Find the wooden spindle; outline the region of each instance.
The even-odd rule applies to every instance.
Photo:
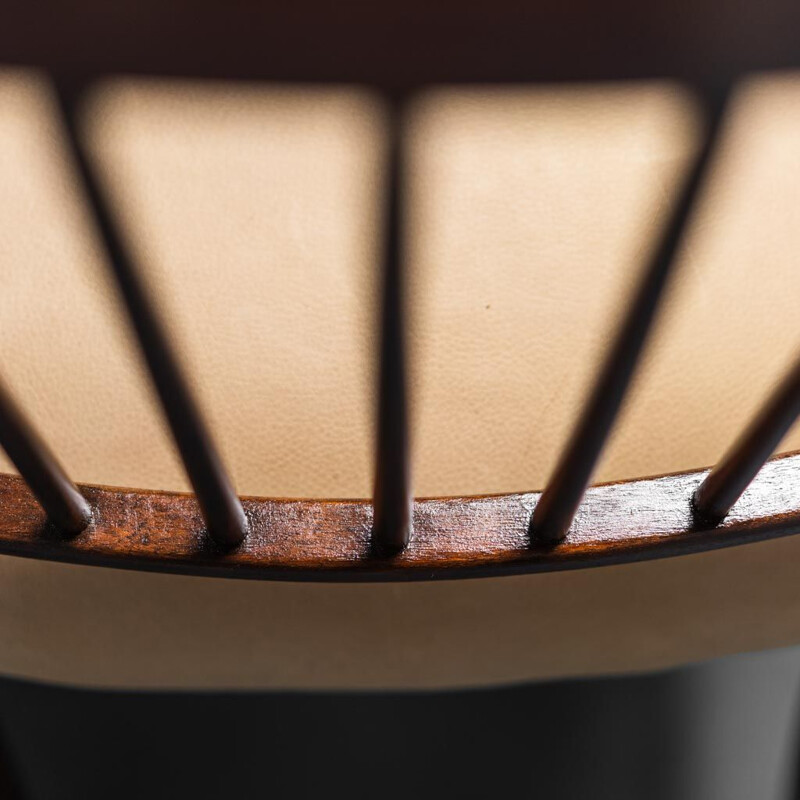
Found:
[[[110,210],[110,206],[79,133],[76,116],[76,105],[81,85],[70,81],[56,80],[56,93],[66,133],[66,139],[101,241],[106,251],[108,265],[117,285],[140,345],[143,356],[210,534],[219,545],[229,547],[241,543],[247,532],[247,519],[182,372],[165,330],[131,257],[129,250]]]
[[[44,510],[49,520],[63,533],[73,535],[85,529],[91,519],[91,511],[88,503],[68,477],[59,463],[31,426],[5,388],[0,384],[0,444]]]
[[[402,117],[399,103],[395,102],[390,109],[386,201],[382,248],[382,291],[381,295],[376,460],[374,495],[373,547],[379,554],[392,555],[401,551],[409,542],[412,526],[412,498],[411,494],[406,352],[405,291],[403,269],[403,243],[404,226]]]
[[[698,517],[715,522],[721,521],[758,473],[800,414],[800,361],[799,359],[730,449],[706,477],[698,488],[693,499],[694,511]]]
[[[532,538],[545,543],[556,543],[565,537],[591,478],[592,473],[614,423],[632,378],[685,232],[707,173],[718,138],[728,91],[706,96],[709,120],[705,137],[657,243],[638,289],[634,295],[572,435],[533,513],[530,526]]]

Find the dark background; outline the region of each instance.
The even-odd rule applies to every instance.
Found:
[[[445,693],[373,694],[242,693],[236,694],[115,693],[49,687],[10,680],[0,680],[0,724],[8,767],[24,798],[43,800],[111,798],[309,798],[337,796],[353,798],[487,798],[500,797],[712,800],[716,798],[774,800],[793,797],[800,648],[738,657],[663,674]]]

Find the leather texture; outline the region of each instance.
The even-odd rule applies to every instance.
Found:
[[[369,496],[371,480],[374,330],[384,128],[381,103],[361,90],[168,83],[111,81],[87,102],[86,131],[131,242],[169,324],[241,494],[324,497]],[[512,89],[435,90],[419,98],[409,113],[409,265],[411,280],[415,489],[420,497],[539,489],[547,479],[696,142],[701,123],[689,97],[668,83]],[[0,558],[0,673],[96,686],[205,687],[436,687],[651,669],[732,652],[800,642],[800,589],[789,567],[800,544],[792,539],[661,562],[549,575],[411,585],[355,586],[253,583],[132,573]],[[712,183],[701,204],[642,368],[596,478],[609,481],[709,465],[717,459],[791,362],[800,340],[796,309],[800,288],[800,78],[782,74],[750,80],[735,99]],[[3,376],[76,481],[164,489],[188,488],[129,334],[63,150],[47,84],[31,73],[0,73],[0,368]],[[793,432],[781,450],[800,447],[800,431]]]

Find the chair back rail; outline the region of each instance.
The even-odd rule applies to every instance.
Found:
[[[778,480],[798,477],[800,456],[773,461],[762,471],[760,493],[741,498],[800,412],[800,365],[794,369],[726,457],[711,471],[587,488],[631,382],[688,224],[713,164],[728,96],[743,70],[792,66],[799,60],[791,31],[800,30],[800,6],[788,0],[766,0],[758,16],[761,36],[752,36],[750,15],[719,0],[681,0],[682,13],[624,0],[599,8],[585,0],[535,5],[516,0],[460,5],[448,0],[434,8],[417,0],[398,6],[359,4],[334,10],[320,0],[252,9],[204,0],[192,6],[192,26],[180,9],[150,0],[124,0],[108,15],[95,0],[52,5],[52,17],[33,34],[32,10],[17,6],[0,32],[0,54],[7,60],[51,69],[66,142],[105,253],[200,509],[199,518],[189,495],[74,487],[5,392],[0,389],[0,441],[42,507],[34,509],[17,477],[0,477],[0,552],[141,568],[265,577],[434,577],[561,568],[650,557],[715,547],[800,531],[798,509],[775,506],[763,493]],[[375,474],[373,503],[238,499],[80,135],[77,112],[80,96],[96,77],[118,71],[159,74],[301,81],[358,81],[378,88],[389,100],[389,141],[382,250]],[[412,501],[407,386],[404,232],[403,110],[409,94],[439,82],[617,79],[666,76],[686,80],[701,93],[708,119],[706,135],[671,210],[572,435],[543,494]],[[609,47],[588,36],[587,21],[602,22],[618,44],[637,42],[635,48]],[[494,42],[475,59],[478,41]],[[220,45],[209,53],[207,36]]]
[[[589,487],[566,539],[554,544],[529,542],[529,520],[540,494],[532,493],[480,497],[419,499],[413,503],[413,535],[404,551],[390,558],[376,552],[371,543],[373,512],[369,500],[336,501],[242,498],[252,528],[238,548],[219,548],[209,536],[193,495],[91,486],[80,486],[93,511],[92,523],[78,536],[65,537],[47,522],[46,515],[18,476],[0,474],[0,553],[74,563],[163,572],[226,577],[311,581],[395,581],[496,576],[602,566],[724,548],[800,533],[800,493],[785,488],[800,485],[800,453],[770,460],[724,520],[718,524],[704,522],[693,514],[690,500],[707,472],[696,472]]]
[[[334,4],[324,0],[296,0],[290,3],[232,3],[221,0],[116,0],[112,7],[100,0],[44,0],[33,5],[25,0],[7,0],[0,29],[0,56],[5,62],[44,68],[60,73],[78,67],[86,74],[128,73],[227,79],[367,84],[382,89],[414,89],[441,83],[592,81],[662,78],[689,80],[728,78],[746,71],[790,68],[798,66],[797,32],[800,28],[800,6],[793,0],[759,0],[758,4],[725,0],[677,0],[643,3],[638,0],[540,0],[534,3],[522,0],[406,0],[401,3],[373,3],[366,0]]]

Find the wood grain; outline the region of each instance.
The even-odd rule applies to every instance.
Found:
[[[414,536],[405,551],[391,559],[377,558],[371,548],[372,507],[368,501],[245,499],[243,504],[252,529],[246,541],[235,551],[220,551],[207,534],[197,505],[192,495],[83,486],[82,491],[93,507],[93,519],[86,531],[70,539],[62,538],[47,519],[20,477],[0,474],[0,553],[103,566],[239,578],[298,580],[418,580],[486,576],[588,567],[685,554],[800,533],[800,453],[770,460],[721,524],[715,527],[694,520],[690,499],[706,473],[696,472],[591,487],[564,541],[556,545],[529,545],[528,523],[539,496],[538,492],[497,496],[417,500],[414,505]]]

